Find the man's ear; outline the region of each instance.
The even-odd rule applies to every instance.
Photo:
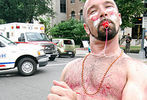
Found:
[[[83,25],[85,30],[88,35],[90,35],[89,27],[84,23]]]
[[[122,22],[121,14],[119,13],[120,24],[121,26]]]

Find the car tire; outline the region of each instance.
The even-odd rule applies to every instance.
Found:
[[[74,52],[71,56],[71,58],[74,58],[75,57],[75,53]]]
[[[55,57],[59,58],[61,57],[61,56],[59,49],[57,52],[57,56]]]
[[[50,62],[51,61],[54,61],[56,57],[49,57]]]
[[[18,67],[17,65],[18,71],[19,73],[24,76],[28,76],[32,75],[36,72],[37,68],[37,64],[32,58],[26,57],[27,58],[22,58],[18,63]]]

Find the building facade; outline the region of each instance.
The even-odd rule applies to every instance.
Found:
[[[49,23],[51,23],[51,27],[52,27],[56,24],[61,23],[59,22],[66,21],[67,20],[66,15],[66,7],[67,9],[66,4],[66,0],[53,0],[52,2],[52,6],[55,13],[55,15],[53,16],[56,16],[51,18],[51,22]],[[59,1],[60,1],[60,2],[59,3]]]
[[[52,3],[51,7],[52,6],[55,13],[54,17],[55,16],[56,17],[51,18],[51,27],[53,27],[56,23],[56,25],[61,22],[63,22],[72,18],[77,19],[83,21],[83,12],[84,2],[81,1],[83,0],[53,0]]]
[[[66,0],[67,4],[67,13],[66,11],[67,16],[67,20],[72,19],[70,18],[74,18],[82,21],[83,19],[83,14],[84,2],[81,1],[83,0]]]

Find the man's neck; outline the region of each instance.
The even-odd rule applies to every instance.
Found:
[[[120,49],[118,41],[118,36],[119,35],[115,36],[115,38],[111,40],[108,41],[106,45],[105,42],[106,41],[95,40],[97,39],[93,40],[95,39],[91,39],[90,43],[91,47],[91,50],[92,54],[101,55],[101,54],[104,55],[102,54],[109,56],[116,54],[120,52]],[[92,36],[91,38],[93,38]]]

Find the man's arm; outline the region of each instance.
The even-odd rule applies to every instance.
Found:
[[[141,63],[137,61],[133,62],[130,62],[130,65],[128,67],[127,82],[124,88],[122,96],[122,100],[147,100],[147,94],[146,96],[147,92],[147,65],[143,63]]]
[[[147,94],[146,96],[147,92],[144,90],[146,89],[138,84],[133,83],[135,82],[128,82],[125,87],[123,93],[122,100],[147,100]]]

